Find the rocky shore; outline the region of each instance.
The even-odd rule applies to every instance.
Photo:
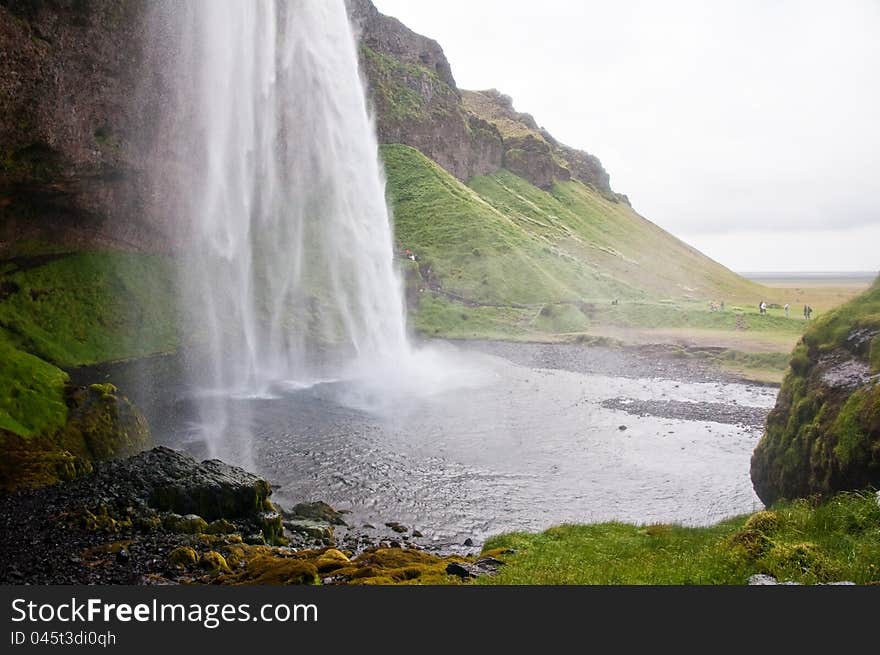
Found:
[[[419,533],[395,522],[365,532],[346,523],[345,515],[320,501],[304,502],[287,509],[272,503],[270,483],[242,469],[214,459],[199,463],[188,455],[162,446],[125,459],[96,464],[94,472],[71,482],[0,496],[0,520],[5,538],[0,545],[0,584],[161,584],[200,583],[231,584],[451,583],[495,572],[502,562],[494,557],[445,556],[428,552],[418,544]]]

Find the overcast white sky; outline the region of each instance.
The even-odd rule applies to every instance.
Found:
[[[676,0],[373,0],[378,9],[442,44],[459,87],[467,89],[497,88],[513,98],[516,110],[529,112],[559,140],[597,155],[611,176],[612,188],[629,195],[635,210],[736,271],[827,270],[877,270],[880,266],[880,0],[743,0],[720,2]]]

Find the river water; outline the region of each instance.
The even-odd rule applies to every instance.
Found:
[[[761,435],[762,419],[775,402],[776,388],[731,382],[690,362],[611,349],[495,343],[452,345],[439,342],[428,347],[450,365],[454,375],[443,384],[373,396],[353,382],[330,380],[278,385],[262,397],[232,397],[225,400],[230,416],[247,417],[248,424],[230,427],[254,435],[254,467],[277,487],[273,497],[284,506],[305,500],[322,500],[350,512],[347,521],[354,526],[398,521],[423,533],[425,544],[447,547],[511,530],[539,530],[564,522],[622,521],[639,523],[672,522],[698,526],[762,508],[749,479],[750,455]],[[132,395],[146,409],[157,441],[207,458],[209,451],[184,388],[163,380],[151,396]],[[119,370],[105,374],[119,380]]]

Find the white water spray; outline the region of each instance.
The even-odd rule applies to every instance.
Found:
[[[172,148],[186,178],[178,180],[186,256],[180,271],[189,330],[202,347],[192,382],[202,390],[201,427],[212,455],[248,464],[251,457],[247,421],[229,411],[230,397],[266,395],[279,381],[300,382],[322,376],[359,376],[409,358],[401,290],[393,259],[392,235],[374,129],[370,120],[358,68],[356,45],[342,0],[191,0],[170,5],[175,28],[175,92],[179,111],[173,131],[181,141]]]

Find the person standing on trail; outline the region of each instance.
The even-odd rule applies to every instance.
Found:
[[[766,303],[763,301],[759,304],[760,314],[766,314],[767,307]]]
[[[805,321],[806,320],[808,320],[808,306],[806,305],[804,305],[803,313]]]
[[[784,310],[786,318],[788,318],[790,315],[790,304],[788,303],[787,302],[784,306]]]

